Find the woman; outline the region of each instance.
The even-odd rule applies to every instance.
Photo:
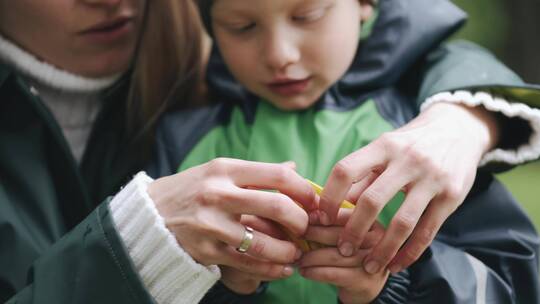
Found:
[[[0,169],[0,300],[23,303],[45,299],[51,302],[88,302],[197,303],[220,276],[216,265],[226,265],[222,281],[232,288],[238,287],[238,275],[227,269],[234,269],[271,279],[286,277],[292,273],[291,264],[300,254],[293,244],[273,238],[274,232],[264,221],[251,217],[240,218],[240,214],[264,215],[288,227],[297,234],[303,234],[308,224],[307,216],[290,198],[312,209],[316,198],[309,185],[286,164],[264,164],[218,160],[160,181],[159,186],[169,191],[146,192],[152,180],[140,173],[129,183],[131,176],[146,166],[154,124],[159,114],[175,106],[166,102],[177,99],[182,107],[198,100],[196,87],[200,79],[200,30],[189,2],[126,0],[65,0],[48,3],[25,0],[16,2],[0,0],[0,107]],[[220,190],[216,185],[240,186],[245,179],[255,180],[261,188],[276,189],[287,195],[258,193],[255,198],[232,211],[231,204],[212,205],[207,202],[233,202],[224,192],[203,190]],[[287,212],[273,213],[264,207],[267,200],[281,200]],[[255,227],[251,246],[241,246],[246,235],[243,224]],[[213,229],[213,219],[226,219],[230,225],[225,229]],[[237,247],[248,250],[249,256],[236,251]],[[119,190],[126,185],[111,201],[105,199]],[[190,195],[181,200],[179,193]],[[257,244],[269,244],[264,249]]]

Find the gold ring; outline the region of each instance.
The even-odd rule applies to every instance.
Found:
[[[254,237],[253,231],[254,231],[251,227],[245,226],[245,229],[244,236],[238,248],[236,248],[237,251],[241,253],[246,253],[250,247],[252,243],[252,241]]]

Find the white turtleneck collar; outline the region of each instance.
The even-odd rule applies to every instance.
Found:
[[[34,56],[0,35],[0,61],[14,68],[28,83],[33,94],[38,95],[46,107],[51,111],[62,131],[76,161],[80,162],[82,158],[93,125],[102,105],[102,92],[111,86],[121,75],[114,75],[109,77],[94,79],[79,76],[63,70],[39,60]]]
[[[14,67],[17,71],[30,78],[52,88],[63,91],[85,93],[94,93],[105,89],[109,87],[121,77],[121,73],[107,77],[99,78],[89,78],[77,75],[58,68],[45,62],[39,60],[33,55],[27,52],[10,41],[0,35],[0,61],[4,62]]]

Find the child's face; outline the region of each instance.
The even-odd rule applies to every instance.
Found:
[[[355,55],[359,40],[360,22],[368,18],[372,11],[369,5],[360,0],[216,0],[212,8],[212,16],[213,30],[220,50],[226,63],[233,74],[247,89],[282,109],[291,110],[305,109],[313,105],[330,86],[340,79],[349,67]]]
[[[141,27],[145,0],[15,0],[0,0],[0,32],[18,45],[42,60],[61,68],[80,75],[94,77],[106,76],[125,71],[129,66],[133,57]]]

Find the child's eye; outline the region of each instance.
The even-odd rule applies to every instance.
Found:
[[[302,22],[310,22],[318,20],[324,16],[327,10],[326,8],[318,8],[293,16],[292,19],[293,21]]]
[[[250,23],[241,24],[231,25],[229,27],[232,32],[239,33],[244,33],[249,31],[255,27],[255,23],[254,22],[250,22]]]

